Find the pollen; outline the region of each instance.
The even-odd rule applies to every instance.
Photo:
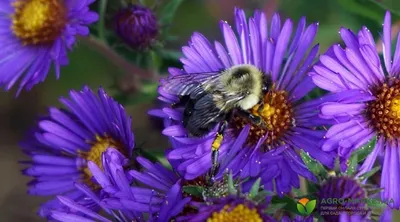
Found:
[[[100,167],[100,169],[103,169],[102,162],[102,153],[106,151],[107,149],[111,147],[118,150],[119,151],[123,154],[125,154],[125,150],[123,149],[121,144],[117,142],[110,137],[106,136],[104,137],[96,136],[96,141],[90,143],[92,146],[90,150],[86,152],[81,152],[79,153],[80,157],[84,159],[89,162],[90,161],[94,162],[96,165]],[[88,167],[84,167],[86,168],[83,168],[84,180],[87,184],[93,188],[97,188],[97,185],[93,184],[91,180],[92,174]]]
[[[239,204],[233,208],[229,205],[225,205],[223,209],[222,210],[218,212],[214,212],[207,220],[207,222],[223,222],[244,221],[261,222],[263,221],[256,208],[252,209],[249,208],[243,204]]]
[[[13,3],[13,7],[15,8],[15,12],[12,16],[12,30],[15,36],[21,40],[26,45],[51,44],[60,36],[67,23],[67,9],[63,0],[18,0]]]
[[[394,78],[394,80],[384,84],[382,86],[375,89],[374,92],[376,99],[368,104],[368,106],[366,114],[372,126],[377,131],[380,136],[384,136],[388,140],[400,138],[400,80]]]
[[[275,144],[282,144],[284,143],[281,139],[287,131],[292,127],[293,119],[293,111],[291,103],[288,100],[288,94],[285,90],[278,91],[274,91],[270,90],[264,97],[264,105],[260,107],[259,103],[250,110],[249,110],[253,115],[258,116],[262,118],[263,124],[261,125],[257,125],[253,123],[248,119],[238,115],[233,116],[232,125],[236,130],[238,132],[248,124],[252,125],[251,126],[247,142],[250,144],[255,145],[263,136],[267,135],[265,142],[267,148]]]

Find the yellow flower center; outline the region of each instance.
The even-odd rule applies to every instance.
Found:
[[[234,115],[232,123],[233,128],[237,129],[238,133],[246,125],[250,123],[251,125],[250,131],[248,137],[248,143],[253,144],[257,144],[260,138],[267,135],[267,138],[265,142],[267,149],[270,145],[281,142],[279,140],[290,127],[292,127],[293,117],[293,111],[291,103],[288,100],[288,93],[283,90],[279,91],[275,91],[271,90],[264,97],[264,105],[260,110],[260,105],[258,104],[249,110],[253,115],[261,117],[265,126],[266,127],[259,126],[254,124],[249,120],[238,115]]]
[[[394,79],[390,84],[386,83],[379,87],[374,90],[375,100],[368,103],[368,107],[366,113],[367,116],[370,121],[371,126],[375,128],[379,135],[383,136],[387,139],[391,139],[400,138],[400,80]]]
[[[266,103],[259,114],[257,110],[258,110],[260,106],[258,103],[256,106],[252,108],[252,113],[257,116],[260,116],[264,119],[270,120],[272,119],[274,114],[276,113],[276,109],[270,105]],[[269,127],[271,127],[272,129],[271,121],[269,121]],[[279,113],[279,108],[278,111]]]
[[[41,44],[52,43],[60,36],[67,22],[67,10],[63,0],[18,0],[13,3],[16,12],[12,16],[12,29],[14,34],[25,44],[34,44],[32,45]]]
[[[263,221],[256,208],[252,209],[251,209],[246,206],[242,204],[240,204],[232,208],[228,205],[225,205],[223,209],[222,210],[218,212],[214,212],[207,220],[207,222],[229,222],[242,221],[261,222]]]
[[[397,97],[393,99],[391,103],[392,103],[391,110],[392,116],[397,119],[400,119],[400,98],[398,97]]]
[[[102,169],[103,169],[102,162],[102,155],[108,148],[112,148],[116,149],[122,153],[122,154],[126,155],[126,151],[122,148],[123,146],[119,143],[114,140],[110,137],[101,137],[97,136],[95,142],[91,143],[92,145],[91,149],[87,152],[80,152],[80,156],[87,161],[91,161],[93,162]],[[98,187],[91,181],[92,174],[88,167],[85,167],[83,170],[84,178],[85,182],[92,187],[94,188]]]

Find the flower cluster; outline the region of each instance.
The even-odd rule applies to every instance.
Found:
[[[40,118],[21,144],[22,150],[30,159],[21,162],[25,167],[23,174],[33,178],[28,184],[28,194],[52,197],[40,207],[38,214],[47,220],[66,221],[158,221],[312,221],[318,218],[327,221],[388,221],[391,217],[391,209],[400,209],[400,193],[397,188],[400,181],[400,33],[393,55],[392,51],[391,14],[386,12],[383,27],[383,60],[379,55],[373,36],[365,26],[357,33],[345,28],[339,30],[344,45],[334,45],[318,56],[320,46],[314,42],[320,23],[308,24],[304,16],[296,23],[275,13],[269,22],[264,12],[256,11],[248,19],[243,9],[234,10],[235,24],[234,29],[225,21],[219,22],[224,42],[209,40],[199,32],[193,34],[180,59],[184,68],[169,68],[169,76],[160,80],[157,92],[161,105],[148,113],[163,120],[162,134],[169,138],[170,144],[161,161],[152,159],[135,146],[135,138],[131,127],[132,119],[121,104],[101,87],[95,93],[87,85],[80,90],[71,90],[68,98],[60,98],[64,108],[49,107],[48,114]],[[104,22],[104,1],[100,2],[100,16],[88,8],[95,0],[9,0],[0,2],[1,20],[0,87],[9,91],[18,80],[18,93],[44,81],[53,64],[56,76],[60,76],[60,67],[68,63],[67,50],[71,50],[78,36],[89,36],[89,25],[100,19],[99,38],[107,42],[107,36],[101,26]],[[129,5],[119,10],[114,17],[113,28],[117,37],[135,51],[150,50],[155,46],[161,27],[156,13],[142,5]],[[314,90],[326,90],[317,98],[309,99]],[[102,46],[110,50],[106,42]]]

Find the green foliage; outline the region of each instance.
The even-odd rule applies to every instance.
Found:
[[[371,169],[371,170],[359,176],[360,179],[363,180],[367,179],[373,175],[381,169],[381,166],[378,166]]]
[[[152,101],[156,98],[158,94],[157,91],[158,83],[154,82],[147,82],[142,85],[142,87],[141,91],[136,93],[132,95],[121,92],[117,93],[114,97],[118,102],[124,105],[130,105],[132,106],[137,105],[148,102],[148,101]]]
[[[201,197],[202,197],[203,191],[204,193],[204,188],[201,186],[191,185],[187,185],[189,186],[183,186],[183,192],[184,192],[192,196]]]
[[[355,155],[351,155],[353,156],[349,159],[348,163],[349,162],[347,169],[345,173],[346,175],[351,176],[356,172],[358,165],[358,157],[355,153]]]
[[[302,159],[310,171],[315,175],[320,178],[326,178],[328,173],[327,171],[322,164],[315,160],[308,154],[305,151],[301,150],[300,153]]]
[[[375,6],[377,5],[371,5],[374,3],[370,3],[373,1],[365,0],[338,0],[339,4],[341,4],[344,10],[345,9],[354,14],[359,15],[377,22],[379,21],[381,23],[383,20],[383,9],[378,7]]]
[[[298,214],[297,205],[297,204],[294,199],[291,198],[285,195],[286,196],[281,197],[281,198],[277,196],[272,197],[271,203],[274,204],[285,204],[283,208],[284,209],[287,211],[292,212],[290,213]]]
[[[238,192],[235,186],[235,184],[233,180],[233,176],[232,173],[229,173],[228,176],[228,190],[229,194],[236,195]]]
[[[250,199],[255,197],[257,196],[260,189],[260,186],[261,178],[258,178],[254,184],[252,186],[248,195],[248,196]]]
[[[264,213],[269,214],[273,214],[277,212],[279,210],[285,209],[284,208],[286,205],[286,203],[279,203],[277,204],[270,204],[266,210],[265,209]]]
[[[357,158],[357,162],[359,163],[365,160],[367,157],[372,151],[375,148],[376,144],[376,138],[375,136],[372,140],[352,153],[350,159]]]
[[[162,9],[159,16],[159,21],[161,25],[169,25],[172,21],[178,8],[181,4],[184,1],[182,0],[170,0]]]

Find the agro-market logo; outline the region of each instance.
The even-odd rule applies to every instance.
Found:
[[[299,200],[298,199],[297,205],[297,209],[300,215],[306,216],[310,215],[313,211],[316,205],[316,200],[310,200],[307,198],[303,198]]]

